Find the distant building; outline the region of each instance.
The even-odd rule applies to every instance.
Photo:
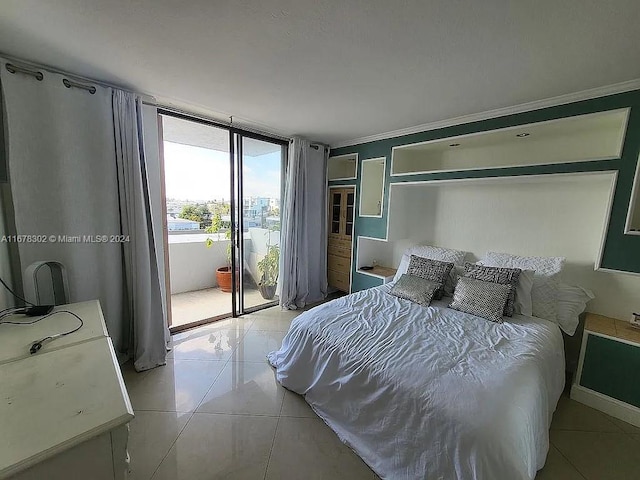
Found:
[[[167,221],[167,225],[168,231],[180,231],[199,230],[200,226],[198,222],[186,219],[179,218],[175,218],[168,215]]]

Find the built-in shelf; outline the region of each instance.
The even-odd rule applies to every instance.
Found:
[[[362,160],[361,165],[361,190],[359,210],[360,217],[382,217],[382,206],[384,199],[386,157],[376,158]]]
[[[631,326],[630,322],[591,313],[587,313],[585,321],[585,330],[600,334],[635,343],[640,345],[640,329]]]
[[[640,236],[640,156],[638,159],[635,176],[634,180],[626,223],[625,234]]]
[[[349,180],[356,179],[357,173],[357,166],[358,154],[348,154],[337,156],[329,157],[327,163],[327,173],[329,181],[342,180]]]
[[[361,267],[357,272],[362,274],[367,275],[381,279],[386,283],[392,280],[396,273],[397,269],[378,265],[369,270],[363,270]]]
[[[457,171],[590,161],[620,158],[626,130],[629,109],[621,109],[524,125],[419,143],[394,147],[392,151],[391,175],[408,175],[449,171]]]

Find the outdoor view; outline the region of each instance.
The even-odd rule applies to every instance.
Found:
[[[172,305],[172,326],[183,325],[231,313],[231,232],[230,177],[228,134],[226,130],[163,116],[165,179]],[[243,138],[243,197],[237,205],[242,205],[243,229],[243,253],[242,270],[243,302],[246,309],[277,300],[276,293],[278,274],[280,227],[280,202],[282,147],[277,144]]]

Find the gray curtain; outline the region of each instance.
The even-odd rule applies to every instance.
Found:
[[[57,261],[66,266],[71,303],[99,298],[107,327],[120,361],[133,357],[136,369],[143,370],[165,363],[167,326],[160,286],[158,263],[159,252],[150,219],[149,190],[139,111],[134,95],[97,85],[93,94],[84,89],[64,87],[63,80],[66,76],[40,69],[43,78],[6,71],[6,60],[0,58],[0,78],[6,113],[5,122],[9,177],[15,214],[15,226],[18,235],[30,235],[43,240],[18,244],[18,254],[22,270],[37,261]],[[124,236],[125,241],[91,242],[87,237]]]
[[[43,76],[41,80],[22,73],[10,73],[5,69],[6,62],[0,58],[0,73],[5,104],[9,174],[14,207],[16,234],[39,236],[37,243],[20,243],[18,250],[22,271],[36,261],[57,261],[66,266],[71,303],[99,298],[109,333],[121,360],[126,359],[128,338],[123,323],[125,311],[123,282],[122,247],[119,243],[94,243],[84,240],[83,236],[120,235],[120,222],[111,100],[111,89],[96,85],[94,94],[82,89],[65,87],[63,83],[65,76],[41,70]],[[80,242],[60,240],[69,237],[80,237]]]
[[[133,356],[135,369],[140,371],[164,364],[166,360],[167,319],[163,304],[163,296],[161,276],[158,260],[159,240],[156,236],[153,221],[149,180],[144,146],[141,103],[134,94],[114,89],[112,97],[115,146],[115,160],[117,171],[121,225],[122,234],[129,240],[122,244],[127,307],[130,313],[127,324],[130,350]]]
[[[327,293],[327,271],[326,267],[327,255],[327,176],[326,172],[328,151],[321,145],[315,150],[306,139],[294,138],[290,145],[289,150],[282,218],[280,270],[280,306],[285,309],[297,309],[325,298]]]

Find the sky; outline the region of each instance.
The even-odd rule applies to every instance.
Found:
[[[215,150],[169,142],[164,142],[166,198],[170,199],[200,201],[209,200],[224,200],[229,201],[230,194],[229,189],[230,180],[229,157],[228,153]],[[257,197],[280,198],[281,178],[281,156],[280,151],[253,157],[244,155],[243,162],[244,198]]]

